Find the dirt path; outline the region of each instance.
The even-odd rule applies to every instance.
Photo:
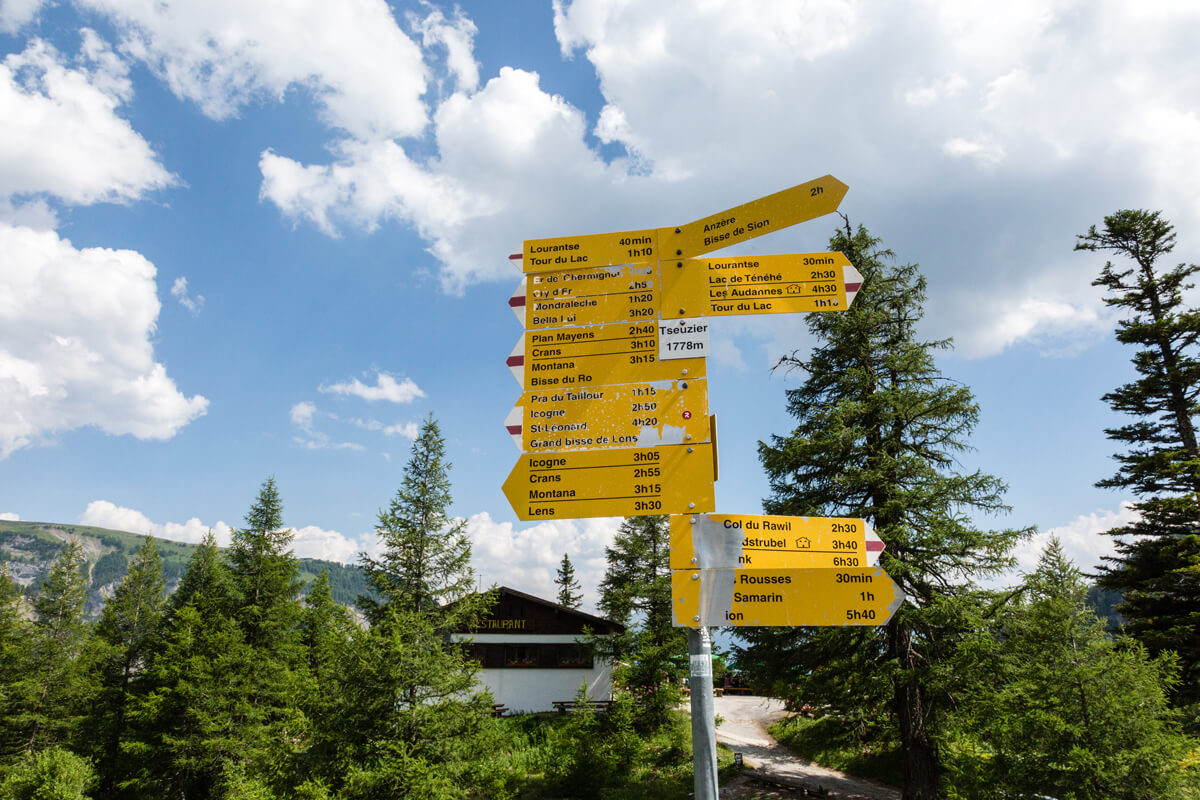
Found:
[[[745,764],[749,767],[738,782],[722,790],[722,796],[732,799],[770,795],[746,784],[763,782],[780,784],[812,792],[825,792],[830,797],[848,800],[899,800],[900,794],[897,790],[873,782],[847,776],[842,773],[815,765],[793,755],[767,732],[767,726],[786,715],[782,701],[760,697],[726,696],[714,699],[715,713],[724,720],[717,730],[718,741],[743,754]]]

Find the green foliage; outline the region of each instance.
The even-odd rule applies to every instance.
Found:
[[[300,590],[297,562],[289,548],[294,535],[293,531],[284,527],[282,521],[282,503],[274,479],[267,478],[245,518],[248,527],[234,530],[229,555],[229,566],[238,594],[237,617],[242,626],[248,644],[270,650],[280,647],[293,631],[299,609],[296,599]]]
[[[1123,601],[1117,609],[1127,621],[1125,629],[1156,654],[1172,651],[1179,656],[1182,673],[1175,697],[1178,704],[1200,706],[1200,448],[1197,441],[1197,421],[1200,416],[1200,309],[1186,307],[1183,296],[1200,266],[1181,263],[1170,269],[1157,263],[1175,247],[1174,229],[1158,212],[1120,210],[1078,238],[1076,250],[1112,252],[1126,259],[1127,269],[1107,261],[1094,283],[1106,290],[1105,302],[1126,314],[1117,325],[1116,340],[1137,348],[1131,360],[1139,377],[1102,397],[1114,410],[1133,418],[1128,424],[1104,431],[1110,439],[1124,444],[1128,450],[1113,455],[1119,466],[1116,475],[1098,482],[1096,486],[1129,489],[1140,499],[1134,506],[1139,518],[1108,533],[1125,537],[1116,544],[1118,556],[1101,577],[1104,587],[1122,592]]]
[[[377,598],[363,597],[359,602],[372,622],[382,617],[385,607],[396,606],[400,611],[437,613],[445,630],[466,630],[492,601],[486,596],[475,595],[476,583],[465,519],[455,519],[449,516],[451,501],[449,473],[450,465],[445,458],[445,444],[438,425],[430,414],[414,442],[401,486],[386,509],[380,511],[376,531],[383,544],[383,552],[379,558],[362,555],[361,565]]]
[[[859,777],[873,779],[894,786],[903,785],[903,759],[894,731],[879,730],[883,737],[864,741],[857,725],[849,720],[830,715],[815,718],[796,714],[771,726],[770,733],[793,753],[812,762]]]
[[[555,582],[558,587],[557,601],[560,605],[573,609],[578,608],[582,599],[581,586],[576,577],[575,569],[567,553],[565,553],[556,573]]]
[[[463,649],[448,642],[431,615],[385,606],[371,629],[354,632],[351,658],[346,665],[336,715],[340,764],[369,763],[386,756],[391,742],[405,745],[405,756],[436,763],[469,760],[475,742],[491,713],[491,696],[474,693],[476,663],[465,655]]]
[[[680,700],[679,685],[686,672],[687,639],[685,629],[673,627],[671,607],[671,572],[669,562],[669,528],[666,516],[634,516],[623,521],[611,547],[606,547],[606,571],[600,585],[600,607],[608,617],[629,625],[636,621],[637,625],[623,635],[592,642],[602,656],[628,662],[614,677],[614,682],[628,690],[634,699],[636,721],[640,730],[649,734],[668,721],[671,710]]]
[[[23,708],[30,674],[30,654],[32,647],[32,630],[24,614],[25,602],[18,585],[9,575],[6,564],[0,564],[0,763],[21,751],[24,729],[19,716]]]
[[[1174,714],[1168,708],[1165,690],[1177,679],[1174,658],[1151,659],[1139,644],[1118,645],[1105,631],[1103,622],[1086,606],[1086,587],[1078,571],[1067,561],[1057,541],[1050,542],[1035,572],[1026,579],[1022,601],[1003,608],[990,628],[982,630],[961,649],[958,670],[965,680],[951,726],[955,733],[948,737],[949,783],[962,798],[1031,798],[1049,796],[1079,800],[1141,800],[1184,796],[1190,779],[1181,765],[1196,743],[1179,734]],[[1192,770],[1191,790],[1200,789],[1200,772]]]
[[[68,745],[73,742],[93,691],[82,658],[89,632],[84,620],[87,581],[82,550],[77,540],[66,545],[52,564],[33,604],[35,615],[26,674],[21,686],[16,688],[19,708],[13,719],[16,727],[23,729],[24,749],[28,754],[55,744]]]
[[[58,747],[51,748],[30,754],[0,779],[0,800],[88,800],[88,792],[95,782],[95,773],[90,762],[68,750]]]
[[[843,252],[865,278],[852,306],[844,312],[808,315],[806,321],[817,342],[806,358],[794,353],[779,364],[805,373],[803,385],[787,392],[788,411],[798,421],[792,433],[759,445],[772,493],[763,507],[774,514],[860,517],[868,520],[888,546],[879,563],[911,599],[883,629],[832,628],[813,632],[739,631],[751,651],[762,646],[777,656],[801,662],[792,666],[776,665],[801,679],[811,703],[829,704],[862,720],[888,713],[882,694],[890,693],[890,710],[905,752],[906,798],[934,798],[939,768],[935,736],[947,703],[937,666],[950,658],[957,640],[970,630],[972,612],[983,599],[970,581],[1009,567],[1008,550],[1025,531],[986,531],[973,524],[975,514],[1004,512],[1002,481],[979,471],[963,474],[957,461],[979,416],[969,389],[945,379],[935,365],[934,354],[951,346],[949,341],[923,341],[916,337],[927,285],[915,264],[889,265],[893,255],[862,227],[853,233],[848,224],[830,240],[830,249]],[[760,666],[758,680],[773,671],[761,654],[739,657],[739,665]],[[838,677],[851,675],[852,688],[839,685]]]
[[[93,658],[99,689],[96,701],[91,710],[87,739],[98,760],[102,795],[110,796],[119,782],[133,770],[125,763],[120,744],[128,735],[127,713],[136,678],[145,670],[166,612],[165,583],[161,568],[161,559],[153,538],[147,536],[112,598],[105,606],[96,628],[97,640]]]
[[[101,557],[92,568],[92,575],[91,586],[97,588],[118,582],[125,574],[128,568],[128,561],[124,553],[119,550],[114,550]]]

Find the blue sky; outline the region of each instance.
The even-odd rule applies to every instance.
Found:
[[[576,561],[590,602],[617,519],[519,523],[499,489],[518,455],[502,423],[521,392],[503,362],[521,332],[506,304],[520,277],[506,258],[523,239],[675,225],[831,172],[851,187],[841,208],[929,277],[924,336],[956,340],[940,368],[975,391],[983,415],[963,468],[982,468],[1008,481],[1012,515],[985,523],[1055,531],[1085,568],[1112,544],[1097,533],[1128,519],[1127,496],[1091,486],[1114,470],[1102,429],[1117,422],[1098,398],[1130,377],[1129,354],[1112,341],[1114,319],[1091,284],[1104,259],[1072,250],[1074,236],[1119,208],[1159,208],[1181,230],[1175,259],[1196,261],[1200,166],[1200,11],[1193,3],[1025,2],[996,7],[952,2],[627,2],[389,3],[378,1],[0,0],[0,514],[25,520],[88,523],[194,541],[209,527],[226,540],[268,475],[277,478],[299,554],[347,560],[373,545],[373,517],[398,488],[416,424],[434,413],[448,441],[457,514],[469,519],[482,579],[545,595],[564,550]],[[769,371],[781,355],[809,345],[801,318],[714,319],[708,401],[721,429],[717,511],[754,514],[767,490],[755,443],[790,428],[783,392],[799,378]],[[728,255],[824,251],[837,218],[824,218],[729,249]],[[1031,566],[1037,542],[1019,554]]]

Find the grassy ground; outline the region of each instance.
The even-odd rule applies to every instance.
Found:
[[[603,715],[581,720],[579,715],[533,714],[496,720],[493,748],[473,780],[478,782],[475,797],[514,800],[682,800],[693,795],[693,773],[689,718],[684,714],[677,715],[671,723],[650,737],[633,736],[616,721],[610,723]],[[718,748],[718,765],[722,784],[741,771],[734,764],[731,750]]]
[[[898,788],[902,782],[902,755],[897,744],[881,743],[865,747],[835,718],[810,719],[800,715],[776,723],[770,729],[770,733],[790,750],[800,756],[823,766],[841,771],[851,776],[876,780]]]

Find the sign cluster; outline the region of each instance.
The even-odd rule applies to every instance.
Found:
[[[708,317],[847,310],[862,282],[862,275],[838,252],[707,258],[705,254],[836,211],[848,187],[828,175],[681,226],[530,240],[511,259],[520,263],[524,277],[508,302],[525,330],[506,361],[523,392],[504,423],[521,453],[502,489],[520,520],[671,514],[676,625],[881,625],[903,598],[893,582],[873,565],[883,545],[861,520],[713,516],[716,472],[715,424],[707,403]]]
[[[787,626],[880,625],[886,623],[905,598],[897,585],[875,564],[885,545],[863,519],[699,514],[670,516],[670,554],[674,624],[678,626]]]

